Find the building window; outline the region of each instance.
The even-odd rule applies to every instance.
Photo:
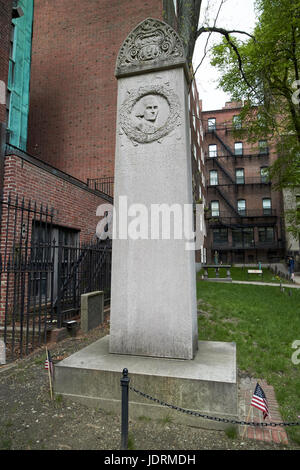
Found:
[[[261,167],[260,170],[261,183],[267,183],[268,181],[268,167]]]
[[[244,248],[250,248],[254,246],[254,232],[253,228],[246,228],[242,229],[233,229],[232,232],[232,243],[233,247]]]
[[[234,129],[241,129],[242,125],[240,116],[236,115],[234,116],[233,117],[233,125]]]
[[[215,170],[211,170],[210,173],[210,185],[218,185],[218,172]]]
[[[212,131],[216,129],[216,119],[214,118],[209,118],[208,121],[208,131]]]
[[[236,177],[236,184],[245,184],[244,171],[244,169],[242,168],[240,169],[236,169],[235,173]]]
[[[223,228],[219,228],[221,229],[213,229],[213,243],[216,244],[226,244],[228,241],[228,230]]]
[[[240,215],[246,215],[246,201],[247,200],[241,199],[237,201],[237,208]]]
[[[234,145],[235,156],[236,155],[243,155],[243,143],[241,142],[236,142]]]
[[[209,146],[209,157],[212,158],[217,157],[217,146],[216,144],[212,144],[210,145]]]
[[[262,155],[268,154],[268,150],[267,141],[265,140],[260,140],[259,143],[259,154]]]
[[[272,243],[274,240],[274,228],[272,227],[259,227],[258,230],[258,234],[259,242],[264,243]]]
[[[271,199],[269,198],[264,198],[263,201],[263,214],[266,215],[271,215]]]
[[[53,279],[56,280],[53,284],[53,294],[56,298],[58,285],[65,282],[70,272],[70,267],[74,266],[74,256],[77,254],[75,248],[78,247],[79,237],[79,231],[58,226],[54,226],[38,221],[33,221],[31,237],[32,244],[31,255],[31,261],[35,266],[35,271],[30,281],[30,289],[32,301],[36,297],[40,297],[46,301],[52,291],[50,286],[53,281],[51,276],[45,272],[45,262],[53,263]],[[61,259],[58,258],[58,250],[53,248],[54,240],[56,246],[61,245],[62,247],[61,253],[62,253]],[[57,280],[60,273],[60,280]]]
[[[219,217],[220,214],[219,209],[219,201],[211,201],[211,213],[212,217]]]

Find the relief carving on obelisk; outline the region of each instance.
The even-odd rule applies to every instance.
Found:
[[[177,95],[170,86],[159,84],[143,86],[136,89],[130,90],[127,97],[121,106],[120,111],[120,125],[123,130],[129,139],[136,143],[150,143],[161,139],[167,135],[181,124],[181,107]]]
[[[120,49],[116,66],[116,75],[120,75],[128,69],[146,65],[152,62],[168,62],[171,64],[178,61],[185,61],[183,46],[178,34],[167,24],[159,20],[148,18],[137,26],[128,36]]]

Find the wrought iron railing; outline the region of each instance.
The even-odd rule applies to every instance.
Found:
[[[114,178],[112,177],[101,177],[103,178],[92,179],[88,179],[87,182],[88,186],[93,189],[100,191],[105,194],[110,196],[113,197],[114,191]]]
[[[65,321],[79,314],[81,295],[96,290],[104,291],[105,302],[109,303],[110,297],[111,259],[111,241],[97,241],[91,244],[65,244],[60,236],[58,241],[53,238],[53,210],[44,205],[39,207],[34,203],[18,199],[18,196],[10,196],[5,200],[0,201],[2,215],[0,249],[0,336],[5,340],[7,360],[25,355],[47,341],[47,332],[54,327],[62,327]]]

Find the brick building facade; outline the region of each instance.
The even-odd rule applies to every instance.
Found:
[[[208,231],[209,258],[212,262],[217,251],[219,260],[228,263],[245,263],[278,261],[283,258],[284,248],[284,238],[283,205],[281,192],[274,191],[266,175],[266,171],[276,158],[275,148],[269,140],[261,140],[253,144],[247,143],[247,129],[243,138],[235,137],[234,130],[240,126],[238,115],[241,109],[241,104],[234,102],[229,102],[221,109],[203,112],[202,116],[205,123],[205,140],[206,182],[208,199],[207,204],[206,216]]]
[[[117,97],[117,81],[114,75],[117,54],[124,40],[135,26],[149,16],[166,21],[176,28],[176,3],[164,0],[154,0],[150,2],[142,0],[82,1],[75,6],[64,0],[49,2],[42,0],[35,0],[34,21],[32,48],[30,105],[28,145],[27,150],[31,154],[93,187],[98,186],[98,179],[114,178],[115,132]],[[193,142],[191,151],[194,179],[193,187],[196,200],[205,193],[204,180],[202,176],[204,160],[201,150],[203,135],[200,131],[200,122],[199,97],[194,83],[190,95],[191,137]],[[201,257],[200,251],[196,255],[199,262]]]
[[[43,0],[35,0],[34,23],[32,51],[30,108],[28,146],[28,151],[54,166],[83,181],[96,178],[114,175],[115,132],[117,88],[114,72],[117,55],[122,43],[133,28],[147,17],[163,18],[163,0],[146,1],[136,0],[127,1],[111,0],[94,1],[83,0],[75,4],[65,0],[54,0],[50,2]]]
[[[97,252],[85,251],[75,256],[68,245],[81,244],[88,247],[95,241],[96,227],[99,221],[96,211],[100,205],[113,202],[112,193],[106,190],[99,191],[98,179],[114,176],[115,137],[117,82],[114,73],[116,57],[122,43],[133,28],[148,16],[164,20],[176,28],[176,3],[168,0],[154,0],[150,2],[142,0],[84,0],[73,5],[65,0],[34,0],[33,33],[24,55],[30,50],[30,74],[25,75],[30,85],[28,128],[20,125],[20,121],[12,119],[14,109],[9,107],[4,99],[0,102],[1,144],[1,191],[0,210],[1,214],[0,275],[0,333],[8,334],[7,326],[22,328],[34,328],[35,309],[40,333],[42,324],[47,323],[50,313],[56,315],[57,299],[50,299],[50,283],[56,282],[56,294],[62,287],[62,296],[66,294],[65,281],[69,290],[78,288],[76,269],[80,267],[91,273],[91,269],[86,270],[88,258],[93,255],[93,268],[99,275],[99,261],[107,262]],[[12,52],[17,46],[18,35],[13,35],[13,6],[22,7],[29,24],[26,6],[33,3],[22,0],[11,2],[0,0],[1,39],[0,62],[0,83],[5,92],[10,92],[9,82],[19,93],[19,87],[12,80],[21,76],[22,61],[14,62]],[[194,203],[205,198],[203,131],[201,127],[199,97],[194,83],[190,91],[191,147]],[[56,245],[61,238],[67,246],[58,246],[39,252],[35,247],[37,233],[42,233],[41,242],[55,237]],[[9,140],[18,135],[13,128],[14,122],[23,133],[17,144]],[[196,254],[196,261],[200,262],[205,256],[204,246]],[[45,261],[51,251],[56,253],[56,262]],[[66,274],[61,278],[55,270],[67,268]],[[14,73],[9,65],[13,59]],[[60,264],[57,259],[59,252],[62,258]],[[36,265],[36,254],[40,257]],[[201,227],[205,224],[202,216]],[[46,301],[50,303],[49,312]]]

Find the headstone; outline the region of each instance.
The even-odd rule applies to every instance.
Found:
[[[155,225],[151,218],[155,210],[166,208],[188,209],[191,220],[193,211],[190,130],[188,104],[188,75],[182,43],[177,34],[170,26],[158,20],[148,18],[134,29],[124,42],[120,50],[116,66],[116,76],[118,80],[118,91],[114,199],[115,217],[114,221],[115,237],[113,241],[110,330],[110,352],[114,353],[187,359],[194,358],[198,342],[195,273],[195,252],[186,250],[187,238],[177,238],[173,232],[170,239],[164,239],[163,224]],[[131,235],[129,230],[124,233],[122,219],[127,217],[127,212],[132,215],[148,216],[149,225],[139,238]],[[128,216],[128,230],[131,220]]]
[[[104,291],[96,291],[81,295],[81,330],[86,333],[90,330],[100,325],[104,320]]]
[[[6,364],[6,349],[5,344],[3,340],[0,340],[0,365]]]

